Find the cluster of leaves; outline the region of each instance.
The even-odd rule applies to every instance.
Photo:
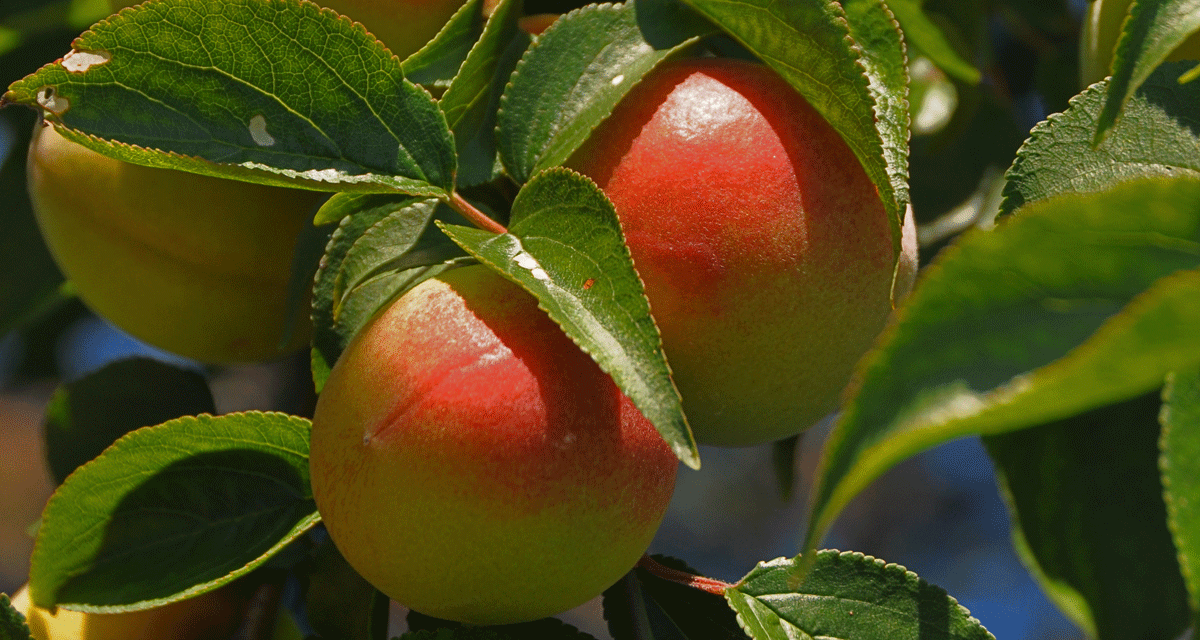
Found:
[[[975,172],[951,183],[1001,191],[999,226],[965,232],[935,259],[875,350],[865,359],[823,455],[804,552],[795,559],[764,562],[720,598],[638,569],[604,595],[613,637],[987,638],[991,635],[946,593],[901,568],[858,554],[815,550],[840,510],[871,481],[906,457],[952,438],[984,434],[1012,511],[1018,548],[1047,591],[1080,626],[1098,638],[1174,638],[1200,616],[1200,371],[1200,125],[1198,85],[1178,82],[1190,66],[1159,64],[1196,25],[1170,17],[1196,8],[1184,0],[1137,3],[1168,10],[1136,9],[1117,54],[1113,79],[1079,93],[1046,83],[1040,93],[1063,111],[1035,128],[1014,158],[1005,133],[980,133],[999,109],[1015,132],[1018,92],[988,93],[981,70],[995,52],[985,22],[997,15],[1037,33],[1061,34],[1063,17],[1036,2],[643,0],[578,8],[536,39],[520,30],[521,0],[506,0],[487,20],[471,0],[427,47],[401,62],[352,22],[300,0],[159,0],[99,22],[71,44],[77,64],[53,63],[12,84],[4,100],[40,108],[65,137],[119,160],[228,178],[332,192],[303,240],[293,285],[298,303],[313,284],[313,375],[318,389],[346,343],[382,305],[440,271],[476,260],[516,281],[616,380],[687,464],[700,464],[611,204],[593,184],[560,166],[640,78],[670,58],[705,52],[764,60],[838,128],[877,187],[896,231],[910,199],[932,229],[967,190],[940,202],[923,183],[951,163]],[[307,630],[320,637],[381,638],[381,596],[342,562],[320,531],[307,476],[308,420],[275,412],[209,416],[213,405],[202,377],[138,359],[113,365],[61,388],[48,413],[48,449],[60,486],[43,514],[29,578],[35,602],[102,613],[148,608],[204,592],[257,572],[280,569],[305,578]],[[29,325],[67,294],[25,211],[14,209],[1,242],[20,263],[0,279],[0,332]],[[961,103],[938,133],[917,139],[909,167],[909,58],[933,60],[935,81],[913,84],[915,104],[941,84],[952,86]],[[578,637],[578,631],[549,622],[535,629],[466,628],[413,618],[411,638]],[[19,192],[22,174],[11,157],[0,177],[5,194]],[[0,605],[0,636],[26,637],[7,606]],[[987,161],[1011,166],[1005,176],[986,179]],[[982,138],[987,151],[957,163]]]

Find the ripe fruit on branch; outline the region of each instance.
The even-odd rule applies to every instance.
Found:
[[[28,156],[29,191],[41,231],[60,268],[74,282],[82,300],[94,310],[134,336],[157,347],[202,361],[217,363],[253,361],[274,357],[308,342],[308,327],[301,321],[289,345],[280,350],[288,312],[288,285],[297,234],[323,194],[308,191],[271,187],[135,165],[109,158],[63,138],[50,126],[38,126]]]
[[[595,180],[615,205],[635,266],[641,276],[696,440],[703,444],[743,446],[779,439],[801,432],[834,408],[853,367],[883,327],[890,312],[894,254],[888,218],[877,191],[854,155],[834,129],[781,78],[765,66],[729,59],[697,59],[665,64],[637,85],[567,164]],[[897,292],[910,288],[916,251],[913,228],[908,227]]]
[[[1110,75],[1111,66],[1123,25],[1129,14],[1133,0],[1093,0],[1088,8],[1083,21],[1080,42],[1080,77],[1082,85],[1086,86],[1099,81]],[[1200,60],[1200,32],[1187,39],[1168,56],[1167,61],[1190,60]]]
[[[572,608],[601,593],[635,565],[655,533],[672,494],[677,461],[666,443],[603,371],[567,337],[526,292],[480,265],[454,270],[419,285],[390,306],[357,335],[335,365],[318,400],[311,437],[310,466],[315,500],[333,541],[351,565],[380,590],[403,605],[432,616],[475,624],[504,624],[537,619]]]
[[[85,613],[58,608],[54,613],[33,605],[26,586],[19,590],[12,599],[13,607],[23,614],[35,640],[204,640],[229,637],[239,626],[246,607],[244,599],[235,598],[235,592],[228,587],[156,608],[126,613],[104,614]]]

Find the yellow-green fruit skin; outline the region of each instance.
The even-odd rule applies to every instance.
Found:
[[[657,68],[633,89],[567,164],[595,180],[615,205],[635,267],[642,279],[687,416],[698,443],[722,446],[748,446],[788,437],[808,428],[835,408],[855,366],[883,328],[892,310],[893,274],[897,260],[888,217],[877,190],[850,149],[830,124],[781,78],[766,66],[737,60],[712,58],[672,62]],[[901,295],[911,287],[916,258],[915,229],[907,223],[895,292]]]
[[[1087,86],[1101,80],[1110,75],[1111,66],[1122,27],[1130,11],[1132,0],[1094,0],[1089,6],[1083,22],[1080,43],[1080,77],[1082,86]],[[1190,60],[1200,60],[1200,32],[1187,39],[1168,56],[1167,61]]]
[[[427,615],[474,624],[507,624],[537,619],[573,608],[600,594],[635,565],[656,532],[672,495],[677,460],[657,432],[591,359],[563,334],[526,292],[480,265],[457,269],[418,285],[379,315],[353,340],[330,373],[316,407],[311,438],[310,467],[315,500],[331,538],[351,566],[396,602]]]
[[[271,187],[134,165],[106,157],[62,137],[51,126],[38,126],[28,157],[29,192],[40,229],[55,260],[89,307],[132,335],[159,348],[207,363],[252,362],[276,357],[307,344],[310,331],[303,313],[289,342],[281,345],[289,312],[288,287],[297,235],[323,195],[309,191]]]
[[[223,640],[231,635],[239,625],[245,604],[232,598],[229,590],[223,589],[156,608],[126,613],[104,614],[85,613],[58,608],[54,613],[33,605],[26,586],[12,598],[12,604],[25,618],[35,640]]]

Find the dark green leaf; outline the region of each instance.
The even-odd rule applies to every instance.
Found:
[[[1175,79],[1183,67],[1181,63],[1165,65],[1144,83],[1126,107],[1127,117],[1122,119],[1100,145],[1092,147],[1092,138],[1105,94],[1106,83],[1096,84],[1074,98],[1067,112],[1054,115],[1034,128],[1008,173],[1001,212],[1007,214],[1027,203],[1058,194],[1102,191],[1118,181],[1151,176],[1200,175],[1200,121],[1195,106],[1200,100],[1200,82],[1180,86]]]
[[[434,38],[423,47],[403,61],[402,68],[405,75],[412,82],[429,86],[446,86],[458,73],[460,68],[482,32],[484,20],[482,14],[483,0],[470,0],[460,7]]]
[[[146,358],[135,358],[112,363],[78,380],[64,384],[57,389],[46,410],[46,450],[50,469],[56,483],[62,483],[76,468],[93,459],[120,437],[138,428],[157,425],[177,417],[202,413],[215,413],[214,401],[206,380],[198,373]]]
[[[342,221],[331,237],[315,281],[313,303],[314,341],[315,353],[324,364],[314,367],[318,390],[324,383],[319,371],[331,367],[354,335],[384,305],[421,282],[445,269],[448,263],[466,254],[428,222],[434,217],[450,220],[459,220],[449,209],[435,200],[384,194],[338,194],[329,200],[317,215],[320,222]]]
[[[943,589],[929,584],[901,566],[856,553],[827,550],[818,552],[808,571],[800,577],[800,560],[780,559],[760,564],[733,589],[728,590],[726,597],[746,631],[757,640],[788,640],[799,637],[875,640],[994,640],[993,636]]]
[[[119,13],[79,37],[65,58],[12,85],[4,100],[40,107],[65,137],[104,154],[135,163],[258,182],[334,191],[393,191],[442,197],[452,189],[455,169],[453,142],[440,111],[427,92],[404,79],[399,62],[371,36],[347,19],[300,0],[232,0],[198,3],[187,0],[161,0]]]
[[[1157,466],[1160,400],[1157,391],[1133,400],[1089,412],[1055,423],[984,439],[1012,516],[1014,545],[1044,590],[1075,623],[1097,640],[1138,638],[1146,640],[1174,640],[1190,624],[1187,598],[1168,527]]]
[[[1163,406],[1160,464],[1169,525],[1177,549],[1178,559],[1188,592],[1192,609],[1200,624],[1200,373],[1194,369],[1184,372],[1175,372],[1168,379]]]
[[[0,593],[0,640],[33,640],[32,635],[22,615],[14,609],[8,595]]]
[[[831,0],[684,0],[710,18],[788,81],[843,137],[876,185],[891,219],[895,244],[899,249],[901,223],[908,202],[907,173],[908,114],[906,101],[907,79],[903,47],[893,19],[880,0],[855,0],[846,3],[846,10]],[[866,51],[858,49],[849,37],[869,43]],[[847,22],[847,13],[854,11],[854,21]]]
[[[785,500],[791,500],[795,483],[797,458],[802,443],[800,434],[772,443],[772,461],[781,496]]]
[[[1179,179],[1128,182],[1101,193],[1064,195],[1027,206],[993,230],[968,232],[924,271],[922,280],[874,351],[862,362],[841,418],[827,442],[814,498],[808,545],[815,545],[850,498],[894,464],[931,446],[965,435],[1001,433],[1048,422],[1141,394],[1160,385],[1167,372],[1200,363],[1200,231],[1200,180]]]
[[[862,49],[860,61],[869,80],[869,90],[874,101],[875,126],[883,143],[883,156],[891,185],[882,185],[874,179],[881,194],[891,194],[883,199],[893,222],[891,226],[895,255],[900,256],[901,225],[910,198],[908,189],[909,169],[908,161],[910,128],[908,59],[903,37],[891,12],[881,0],[841,0],[850,28],[851,36]],[[874,162],[866,163],[869,172]]]
[[[525,183],[538,171],[564,163],[614,107],[643,76],[661,62],[691,44],[712,27],[685,18],[667,22],[658,18],[684,8],[674,6],[674,0],[640,0],[623,4],[592,5],[570,13],[557,20],[523,56],[503,96],[498,121],[497,146],[505,169],[516,182]]]
[[[38,316],[64,299],[61,289],[63,278],[41,237],[26,189],[26,149],[29,144],[32,118],[20,117],[4,117],[8,122],[0,123],[1,128],[10,123],[19,133],[12,142],[12,147],[0,168],[0,191],[4,200],[0,207],[0,255],[4,256],[4,269],[0,271],[0,337]]]
[[[963,82],[974,85],[978,83],[981,77],[979,70],[971,63],[963,58],[946,37],[941,28],[928,17],[923,9],[919,0],[890,0],[887,5],[895,15],[908,41],[931,59],[935,64],[949,75]]]
[[[722,596],[656,576],[639,566],[604,593],[603,607],[610,634],[616,640],[748,640],[739,625],[735,614]],[[695,575],[700,575],[683,563],[674,559],[655,556],[654,561],[667,568]]]
[[[308,589],[305,604],[305,611],[310,624],[319,637],[342,640],[380,640],[386,638],[387,627],[388,599],[355,571],[344,559],[330,540],[326,539],[316,552],[307,573]]]
[[[294,336],[297,330],[308,326],[311,314],[314,282],[315,276],[336,225],[330,224],[316,225],[314,218],[306,217],[304,225],[297,236],[287,288],[287,317],[278,345],[280,352],[286,352],[289,346],[295,344]]]
[[[215,588],[253,570],[319,521],[308,478],[308,421],[283,414],[247,413],[183,418],[130,433],[67,479],[51,498],[44,512],[31,563],[30,584],[32,600],[39,606],[69,605],[73,609],[96,612],[116,612],[155,607]]]
[[[447,234],[479,260],[525,288],[577,344],[594,359],[653,424],[682,461],[696,469],[699,465],[698,453],[683,411],[640,280],[635,272],[614,209],[602,192],[589,180],[567,169],[555,168],[537,175],[521,190],[513,204],[509,233],[499,235],[469,227],[443,227]]]
[[[1125,104],[1168,56],[1194,32],[1200,29],[1200,0],[1140,0],[1133,3],[1130,15],[1124,26],[1115,54],[1111,78],[1105,102],[1097,123],[1093,141],[1099,143],[1117,120]],[[1182,74],[1181,70],[1175,72],[1175,79]],[[1196,65],[1192,62],[1187,69]]]
[[[501,171],[496,149],[495,135],[497,111],[501,97],[513,71],[530,42],[530,37],[518,27],[517,21],[523,13],[523,1],[509,0],[500,5],[489,20],[483,35],[470,54],[439,104],[455,137],[459,163],[458,186],[465,187],[492,181]]]

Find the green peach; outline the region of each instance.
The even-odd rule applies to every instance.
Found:
[[[454,270],[420,284],[376,317],[352,342],[335,365],[317,403],[311,438],[310,465],[314,498],[331,538],[349,563],[377,588],[403,605],[431,616],[475,624],[506,624],[537,619],[578,606],[607,589],[636,564],[656,531],[672,494],[677,461],[664,441],[606,374],[537,307],[534,297],[481,265]]]
[[[797,434],[834,409],[856,363],[883,328],[892,308],[893,267],[896,263],[888,217],[875,187],[843,139],[798,93],[766,66],[743,61],[713,58],[677,61],[656,69],[632,90],[567,164],[595,180],[615,205],[635,266],[642,279],[687,415],[699,444],[748,446]],[[915,267],[915,232],[909,222],[896,290],[902,295],[911,285]]]
[[[29,192],[43,237],[64,274],[73,281],[82,300],[92,309],[132,335],[159,348],[205,362],[220,363],[254,361],[272,358],[305,345],[310,331],[303,317],[288,343],[281,345],[288,313],[288,287],[296,238],[322,196],[315,192],[264,186],[130,164],[98,154],[61,136],[50,126],[38,126],[28,156]]]

